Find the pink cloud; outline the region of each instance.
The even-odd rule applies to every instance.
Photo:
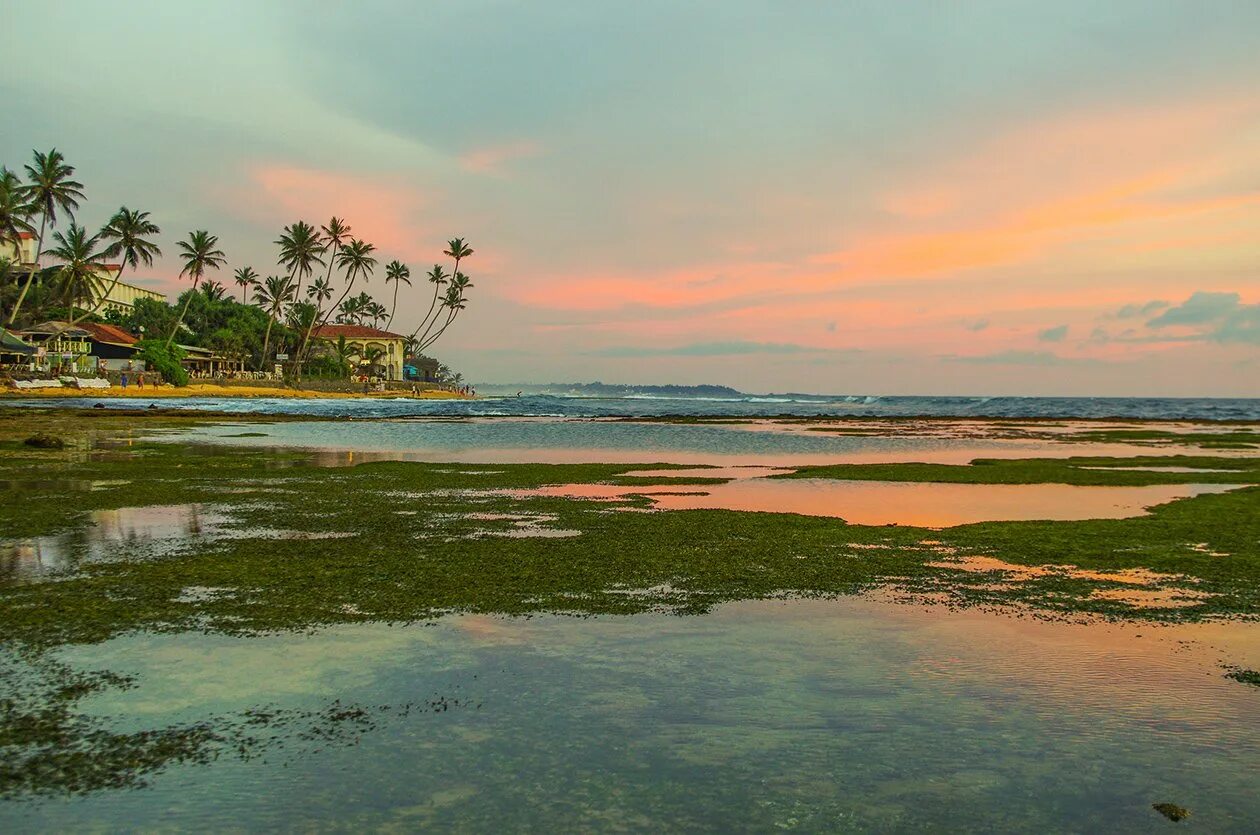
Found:
[[[478,174],[503,175],[505,164],[514,160],[537,156],[542,150],[538,143],[526,140],[476,148],[465,151],[459,157],[459,164],[465,171]]]
[[[362,175],[277,164],[263,164],[250,169],[249,198],[241,203],[252,214],[265,216],[267,223],[283,225],[302,218],[319,226],[335,215],[350,223],[353,235],[373,243],[381,253],[406,259],[428,259],[440,254],[441,235],[431,231],[425,217],[432,197],[418,189]]]

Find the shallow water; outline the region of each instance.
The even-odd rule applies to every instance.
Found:
[[[457,416],[496,416],[527,415],[567,417],[686,415],[760,416],[765,415],[843,415],[881,417],[930,416],[1008,418],[1110,418],[1129,419],[1260,420],[1260,398],[1108,398],[963,396],[953,397],[791,394],[787,395],[712,397],[670,396],[597,397],[541,395],[483,397],[473,400],[421,400],[378,398],[335,400],[280,398],[103,398],[99,401],[105,408],[138,408],[151,402],[161,407],[246,413],[299,414],[342,417]],[[14,405],[83,407],[95,403],[90,397],[11,400]]]
[[[610,500],[645,494],[659,510],[715,509],[808,515],[839,518],[856,525],[900,525],[937,528],[991,521],[1114,519],[1143,515],[1148,508],[1182,498],[1236,489],[1236,485],[1076,486],[1057,484],[976,484],[749,478],[716,485],[664,487],[631,487],[600,484],[557,485],[524,491],[513,491],[513,495],[537,495]]]
[[[315,464],[338,466],[382,460],[477,463],[652,463],[783,466],[835,463],[875,463],[909,461],[937,463],[967,463],[976,458],[1066,457],[1076,455],[1158,455],[1160,450],[1124,444],[1061,443],[1050,440],[1018,440],[914,434],[858,436],[802,431],[790,425],[749,430],[746,426],[606,422],[556,419],[505,419],[457,421],[402,420],[285,422],[254,429],[262,436],[240,437],[240,426],[224,425],[202,427],[185,432],[157,434],[152,439],[212,446],[310,450]],[[1168,454],[1193,450],[1182,446]]]
[[[91,696],[84,709],[131,727],[153,726],[263,705],[316,708],[335,699],[372,707],[444,695],[465,705],[437,713],[385,714],[378,729],[344,745],[291,740],[257,760],[171,768],[148,789],[0,805],[0,828],[51,830],[122,824],[129,828],[268,830],[399,828],[568,831],[577,829],[746,831],[794,827],[805,831],[930,829],[1141,832],[1168,825],[1150,806],[1167,801],[1191,808],[1193,825],[1206,831],[1248,831],[1260,813],[1260,724],[1255,723],[1260,691],[1222,677],[1221,663],[1260,666],[1260,633],[1256,624],[1179,626],[1068,624],[848,598],[836,601],[749,602],[722,606],[710,615],[516,619],[460,616],[429,626],[362,625],[252,639],[192,635],[129,637],[60,653],[70,663],[136,674],[138,687]]]

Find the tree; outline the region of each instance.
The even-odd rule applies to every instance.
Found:
[[[15,267],[21,260],[21,241],[24,235],[33,235],[37,232],[30,221],[31,207],[26,198],[27,190],[17,175],[6,168],[0,166],[0,243],[9,242],[13,248],[13,259],[8,259]]]
[[[377,261],[372,255],[375,250],[375,246],[358,239],[352,239],[342,248],[337,257],[338,267],[346,270],[347,283],[342,295],[338,300],[336,307],[341,308],[342,301],[346,299],[358,277],[362,276],[366,282],[376,267]]]
[[[242,289],[242,304],[247,301],[247,291],[258,283],[258,276],[252,267],[246,266],[235,269],[234,275],[234,281]]]
[[[288,269],[290,283],[295,276],[298,281],[294,293],[295,298],[300,297],[303,280],[312,273],[315,264],[323,265],[325,261],[320,257],[326,245],[315,227],[302,220],[284,228],[281,238],[276,242],[281,248],[279,264]]]
[[[379,302],[373,300],[364,306],[364,314],[372,319],[374,327],[379,327],[381,321],[387,318],[389,314],[388,310]]]
[[[180,277],[190,277],[193,281],[193,291],[197,289],[198,284],[208,269],[219,270],[225,262],[225,254],[217,248],[219,238],[202,229],[189,233],[189,240],[178,242],[183,266],[180,272]],[[165,343],[168,348],[173,341],[185,316],[193,294],[189,294],[186,298],[178,318]]]
[[[208,301],[218,301],[226,298],[226,288],[221,284],[216,281],[208,280],[202,286],[202,290]]]
[[[386,331],[391,327],[396,311],[399,286],[403,283],[411,287],[409,267],[395,259],[387,264],[385,270],[385,281],[387,285],[392,282],[394,286],[393,299],[389,314],[389,320],[386,326]]]
[[[76,306],[89,306],[99,290],[99,272],[102,268],[104,254],[97,249],[100,239],[99,235],[88,236],[87,231],[72,221],[66,232],[54,232],[54,246],[47,253],[63,262],[54,274],[54,283],[57,299],[70,310],[68,316],[72,323],[82,320],[82,316],[75,318],[73,312]]]
[[[26,280],[10,313],[7,324],[12,325],[18,314],[29,290],[37,270],[47,228],[56,226],[58,209],[73,221],[73,212],[79,208],[79,201],[84,199],[82,184],[72,179],[75,169],[66,163],[62,154],[54,148],[46,154],[34,151],[34,164],[24,166],[30,183],[26,188],[26,197],[33,213],[37,212],[41,218],[34,261],[30,266]]]
[[[285,276],[269,276],[255,288],[254,298],[256,302],[269,316],[258,370],[261,371],[266,361],[273,323],[279,318],[285,307],[293,301],[294,288]]]
[[[153,265],[154,256],[161,256],[160,248],[147,237],[160,234],[160,228],[149,220],[149,212],[130,210],[123,205],[101,231],[100,238],[109,242],[103,254],[110,258],[120,258],[119,268],[115,273],[110,285],[102,291],[87,315],[96,313],[104,303],[119,281],[124,270],[129,264],[134,271],[143,262],[147,268]]]
[[[434,295],[429,312],[422,321],[416,331],[417,335],[423,328],[423,334],[420,338],[422,343],[426,342],[430,334],[440,318],[445,304],[438,305],[438,294],[441,287],[445,282],[445,276],[441,275],[440,269],[435,264],[436,277],[430,272],[430,281],[434,282]],[[450,240],[444,254],[453,258],[454,264],[451,275],[458,275],[460,261],[471,256],[474,252],[461,237]]]
[[[443,302],[443,306],[447,311],[447,317],[441,328],[434,334],[421,342],[420,349],[425,350],[435,342],[455,320],[460,312],[466,307],[466,290],[474,286],[467,276],[457,272],[451,280],[446,292]]]

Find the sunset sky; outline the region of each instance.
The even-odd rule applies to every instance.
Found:
[[[6,53],[1,82],[0,163],[19,170],[33,149],[62,149],[88,190],[80,220],[97,227],[121,204],[153,213],[167,257],[136,282],[176,293],[175,241],[194,228],[218,233],[231,265],[276,272],[274,240],[287,222],[343,216],[381,255],[410,263],[416,287],[404,292],[395,331],[417,321],[429,304],[422,276],[457,234],[473,245],[471,305],[435,352],[472,381],[718,383],[758,392],[1260,396],[1260,3],[1255,0],[1058,2],[478,2],[91,2],[7,0],[0,11]],[[368,288],[389,303],[380,269]]]

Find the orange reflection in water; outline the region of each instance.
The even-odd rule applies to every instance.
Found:
[[[1131,487],[1060,485],[1056,484],[998,485],[753,478],[717,485],[638,488],[598,484],[550,486],[517,494],[612,500],[631,495],[647,495],[660,510],[709,509],[783,513],[840,518],[854,525],[901,525],[935,528],[989,521],[1066,520],[1101,518],[1123,518],[1142,515],[1148,507],[1199,494],[1225,492],[1236,485],[1162,485]]]

